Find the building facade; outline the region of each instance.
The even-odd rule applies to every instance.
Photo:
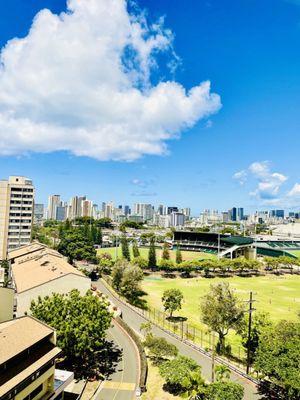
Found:
[[[25,177],[17,176],[10,176],[8,180],[1,180],[0,183],[0,260],[6,259],[8,251],[30,243],[33,219],[34,199],[34,195],[35,193],[33,184],[31,180]]]
[[[68,375],[68,379],[59,385],[55,379],[55,362],[62,351],[56,345],[56,334],[54,329],[32,317],[26,316],[24,317],[15,319],[0,323],[0,396],[1,400],[28,400],[55,399],[73,378],[73,374],[65,370],[65,375]]]
[[[60,195],[50,195],[48,199],[47,218],[47,219],[51,219],[56,220],[57,208],[62,205],[61,204]]]

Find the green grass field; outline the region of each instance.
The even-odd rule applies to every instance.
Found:
[[[247,278],[239,277],[225,278],[227,279],[217,278],[210,279],[201,277],[188,279],[176,278],[174,279],[162,278],[158,275],[152,275],[145,278],[143,284],[143,288],[148,294],[147,299],[149,304],[157,308],[162,309],[161,298],[164,290],[172,288],[177,288],[183,291],[184,297],[184,303],[180,314],[187,317],[196,324],[200,324],[200,313],[199,308],[200,298],[207,293],[211,284],[215,284],[221,281],[228,282],[242,300],[247,300],[249,296],[249,292],[253,291],[256,302],[255,309],[270,313],[271,319],[275,321],[282,319],[296,320],[297,316],[297,312],[300,311],[300,276],[294,275],[285,275],[281,276],[269,275],[262,277],[253,277]]]
[[[216,256],[212,254],[202,252],[182,251],[182,257],[185,262],[185,260],[200,259],[208,259],[216,258]],[[114,248],[101,248],[103,249],[98,249],[98,254],[105,253],[107,253],[111,255],[113,259],[115,259],[116,253],[116,249]],[[148,248],[139,248],[141,256],[147,259],[148,255]],[[171,259],[175,260],[176,256],[176,251],[170,250],[170,253]],[[156,252],[158,261],[160,259],[162,251],[161,249],[157,249]],[[118,250],[118,257],[122,257],[121,247],[119,247]],[[132,252],[130,248],[131,254],[132,256]]]
[[[288,252],[293,254],[297,256],[299,259],[300,257],[300,250],[290,250],[292,251],[289,250]]]
[[[282,319],[293,320],[297,320],[297,314],[300,310],[300,276],[292,275],[277,276],[269,275],[262,277],[253,277],[247,278],[239,277],[225,278],[227,279],[217,278],[210,279],[201,277],[188,279],[178,278],[162,278],[159,274],[146,277],[143,282],[143,288],[147,294],[146,298],[150,306],[163,311],[161,300],[164,290],[174,288],[178,288],[183,292],[184,298],[184,302],[181,310],[175,315],[187,317],[190,324],[201,330],[207,330],[207,327],[201,322],[200,307],[200,303],[201,297],[207,293],[211,284],[215,284],[221,281],[225,281],[229,283],[231,287],[242,300],[247,300],[249,297],[249,292],[253,291],[255,302],[255,308],[260,311],[264,311],[269,313],[271,318],[274,322]],[[228,336],[228,341],[233,347],[235,354],[239,353],[241,345],[241,339],[232,330]],[[247,303],[245,303],[245,308],[247,307]]]

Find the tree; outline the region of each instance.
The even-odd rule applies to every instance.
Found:
[[[108,306],[107,302],[94,295],[90,290],[83,297],[78,290],[73,290],[67,294],[53,294],[42,299],[39,297],[37,301],[33,301],[30,309],[33,316],[55,328],[57,333],[57,344],[63,351],[66,363],[73,367],[79,376],[94,375],[99,373],[98,367],[106,336],[106,332],[110,325],[112,316],[108,310]]]
[[[178,356],[172,360],[168,360],[160,364],[159,371],[161,375],[172,390],[173,393],[178,394],[182,394],[186,392],[190,392],[196,389],[197,393],[199,392],[201,386],[204,386],[204,382],[201,376],[201,368],[195,361],[190,358],[183,356]]]
[[[182,255],[181,251],[179,247],[177,247],[176,252],[176,264],[178,264],[182,263],[183,259],[182,261]]]
[[[181,309],[181,304],[183,299],[183,295],[181,291],[178,289],[168,289],[170,290],[165,290],[162,297],[162,301],[165,311],[169,312],[170,313],[170,317],[172,317],[174,311]]]
[[[167,359],[172,357],[176,357],[178,354],[178,350],[176,346],[168,342],[165,338],[153,336],[152,334],[148,334],[145,340],[142,344],[148,349],[150,357],[152,357],[156,362],[162,359]]]
[[[116,262],[112,270],[112,286],[121,294],[131,303],[137,305],[140,296],[144,294],[140,288],[140,284],[143,279],[143,271],[136,265],[131,265],[126,259],[121,259]]]
[[[114,264],[112,257],[109,253],[103,253],[98,256],[99,263],[99,271],[97,272],[103,273],[108,275],[111,274],[111,271]]]
[[[250,341],[248,337],[248,327],[249,315],[244,316],[238,329],[238,333],[242,336],[242,344],[247,351],[250,346],[250,365],[253,364],[255,358],[255,354],[259,344],[259,340],[262,333],[265,329],[272,326],[272,324],[269,318],[269,314],[265,312],[254,312],[252,319],[252,325],[250,339]]]
[[[230,329],[238,327],[243,317],[243,311],[241,303],[230,288],[228,283],[223,282],[218,284],[210,286],[210,291],[202,298],[201,305],[202,321],[214,331],[218,333],[219,339],[218,348],[221,354],[225,349],[225,337],[228,333]]]
[[[300,340],[300,322],[295,322],[281,321],[276,325],[265,329],[260,336],[259,345],[256,352],[255,367],[264,377],[268,377],[274,384],[278,385],[284,389],[286,393],[285,399],[300,399],[300,375],[299,362]]]
[[[121,239],[121,244],[122,254],[123,258],[128,259],[126,260],[130,261],[130,253],[128,243],[128,241],[125,235],[123,235]]]
[[[153,236],[151,236],[150,242],[150,246],[148,256],[148,267],[151,268],[155,268],[157,264],[156,258],[155,241],[155,237]]]
[[[209,385],[206,392],[205,397],[206,400],[242,400],[244,396],[244,388],[239,384],[229,381],[225,381],[227,382],[216,382]]]
[[[65,233],[58,246],[58,251],[65,256],[68,257],[69,262],[72,264],[74,260],[84,260],[89,261],[94,263],[97,261],[96,256],[96,251],[91,240],[82,232],[78,230],[72,230]]]
[[[134,240],[132,246],[132,250],[134,258],[140,257],[140,253],[136,240]]]
[[[138,266],[128,264],[124,270],[120,285],[120,292],[130,303],[135,304],[139,297],[141,293],[140,283],[143,279],[143,271]]]
[[[224,382],[229,380],[230,378],[230,370],[226,365],[220,364],[215,367],[216,381],[219,382]]]
[[[112,269],[111,277],[112,279],[112,286],[118,291],[120,291],[122,278],[123,278],[124,271],[127,266],[128,266],[128,262],[125,260],[120,259],[116,261]]]
[[[100,226],[98,227],[96,227],[96,232],[94,242],[95,244],[102,245],[103,240],[102,229]]]
[[[106,218],[101,218],[97,220],[94,221],[94,222],[97,226],[102,228],[113,229],[112,220],[110,218],[104,217]]]
[[[163,245],[162,257],[161,258],[165,260],[169,260],[170,258],[169,247],[167,243],[165,242]]]
[[[141,323],[140,327],[140,331],[145,335],[143,336],[146,336],[150,334],[152,329],[152,325],[150,321],[142,323]]]

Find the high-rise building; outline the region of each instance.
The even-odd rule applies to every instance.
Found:
[[[61,206],[61,204],[60,195],[50,195],[48,199],[47,218],[47,219],[51,219],[55,220],[56,219],[56,215],[57,207]]]
[[[141,203],[135,203],[134,206],[134,214],[142,217],[143,221],[147,221],[152,220],[154,211],[153,212],[153,208],[151,204]]]
[[[234,222],[237,221],[237,209],[238,208],[234,207],[232,209],[228,211],[229,220]]]
[[[187,207],[182,209],[182,213],[185,215],[186,219],[189,219],[191,215],[191,208]]]
[[[177,212],[172,212],[171,217],[171,226],[174,227],[179,227],[179,226],[183,227],[185,222],[185,215],[183,213]]]
[[[44,218],[45,214],[44,216],[45,211],[44,208],[44,204],[39,203],[35,203],[34,206],[34,221],[36,224],[40,224]]]
[[[164,206],[163,205],[159,205],[157,211],[158,214],[160,215],[164,215]]]
[[[107,218],[113,219],[114,215],[114,206],[113,202],[109,202],[111,203],[105,203],[104,217],[105,216]]]
[[[129,206],[127,205],[125,205],[124,210],[125,217],[126,216],[128,216],[129,215],[131,211]]]
[[[0,260],[6,259],[8,249],[9,250],[30,243],[31,239],[31,232],[33,220],[34,198],[34,187],[31,180],[25,177],[17,176],[10,176],[8,180],[1,180],[0,183]]]
[[[86,200],[82,200],[81,205],[81,216],[84,217],[91,217],[92,215],[93,205],[92,201],[88,200],[84,199]]]
[[[67,206],[65,205],[59,205],[61,206],[57,206],[56,210],[56,214],[55,219],[58,221],[64,221],[66,218],[67,210]]]
[[[178,210],[179,212],[178,207],[172,206],[168,206],[167,209],[167,213],[168,215],[174,212],[178,212]]]
[[[238,208],[237,211],[237,216],[239,221],[242,221],[244,218],[244,208]]]
[[[278,218],[282,218],[283,220],[284,216],[284,210],[276,210],[275,212],[275,216]]]

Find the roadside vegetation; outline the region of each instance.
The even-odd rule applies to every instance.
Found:
[[[201,368],[193,359],[181,355],[175,345],[169,343],[166,339],[153,335],[150,324],[142,324],[141,331],[144,332],[144,339],[143,344],[147,352],[150,363],[150,368],[149,373],[155,376],[155,383],[156,397],[169,399],[174,397],[167,397],[171,395],[182,398],[190,399],[227,400],[240,400],[243,398],[244,390],[242,386],[230,381],[230,372],[228,368],[224,366],[216,366],[215,371],[216,380],[212,383],[205,381],[201,374]],[[152,386],[149,398],[154,398],[152,392]],[[148,399],[147,393],[143,398]],[[150,376],[151,382],[154,377]]]
[[[105,375],[109,370],[109,366],[117,355],[115,354],[111,344],[106,341],[106,333],[111,323],[112,316],[108,309],[108,305],[106,301],[96,296],[90,291],[82,296],[78,290],[73,290],[68,294],[54,294],[32,302],[30,310],[33,316],[49,325],[55,329],[57,334],[57,343],[63,352],[59,364],[65,368],[70,369],[75,372],[76,378],[83,378],[96,379]]]

